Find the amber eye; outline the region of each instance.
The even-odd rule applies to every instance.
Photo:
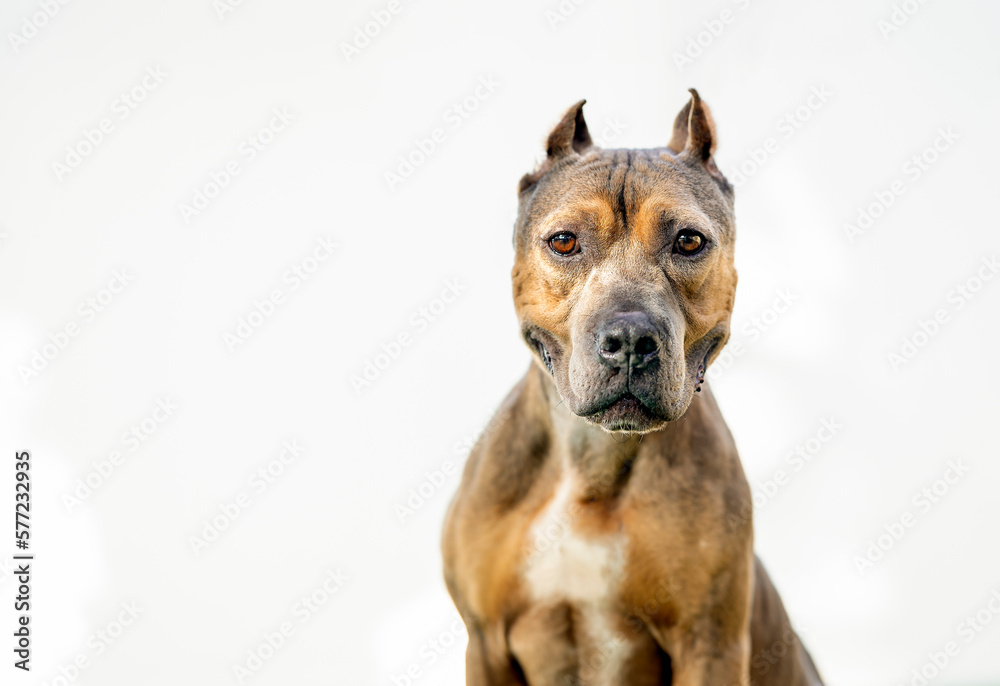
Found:
[[[675,242],[676,252],[685,255],[693,255],[699,252],[705,245],[705,239],[700,233],[689,230],[685,230],[678,234]]]
[[[550,238],[548,242],[551,249],[558,254],[563,255],[570,255],[576,252],[578,248],[578,242],[576,236],[568,232],[562,232]]]

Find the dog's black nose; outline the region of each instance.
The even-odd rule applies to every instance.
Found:
[[[641,369],[657,358],[660,346],[660,337],[647,314],[640,312],[626,312],[614,315],[601,325],[597,333],[598,353],[605,362],[614,367],[619,368]]]

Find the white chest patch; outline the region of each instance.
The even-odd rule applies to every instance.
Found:
[[[616,678],[630,653],[634,637],[618,627],[619,619],[614,604],[623,575],[627,539],[624,533],[584,535],[577,528],[578,481],[569,471],[558,485],[554,498],[542,511],[532,524],[528,536],[529,554],[522,572],[532,601],[539,603],[567,603],[573,606],[580,621],[577,627],[581,661],[581,684],[618,684]]]
[[[616,589],[622,577],[626,539],[623,534],[586,537],[577,532],[577,512],[575,495],[576,479],[569,473],[559,483],[553,499],[533,522],[529,534],[529,553],[524,572],[532,596],[535,601],[557,600],[601,604],[609,599]]]

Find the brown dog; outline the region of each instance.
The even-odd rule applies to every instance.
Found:
[[[735,291],[733,190],[714,164],[715,130],[709,110],[693,89],[690,101],[678,115],[668,147],[642,150],[603,150],[593,146],[579,103],[572,107],[548,137],[546,162],[520,181],[512,288],[522,333],[536,360],[472,451],[444,529],[443,549],[446,583],[468,629],[467,683],[471,685],[546,685],[815,686],[822,683],[752,547],[751,495],[732,437],[704,380],[705,371],[727,341]]]

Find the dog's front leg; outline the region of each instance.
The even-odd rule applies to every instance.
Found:
[[[751,650],[749,632],[743,639],[727,645],[709,644],[702,638],[690,638],[688,645],[674,651],[672,656],[673,686],[750,686],[749,671]]]
[[[517,674],[512,658],[506,648],[498,640],[490,641],[481,628],[474,624],[467,625],[469,638],[466,653],[466,686],[522,686],[523,682]]]
[[[746,556],[742,555],[731,561],[728,572],[718,575],[716,583],[701,587],[702,592],[678,599],[679,621],[668,627],[656,627],[652,633],[670,658],[673,675],[673,686],[750,686],[749,676],[752,648],[750,625],[751,607],[751,592],[754,582],[754,574],[748,558],[753,554],[748,547]],[[687,588],[696,587],[693,581]]]

